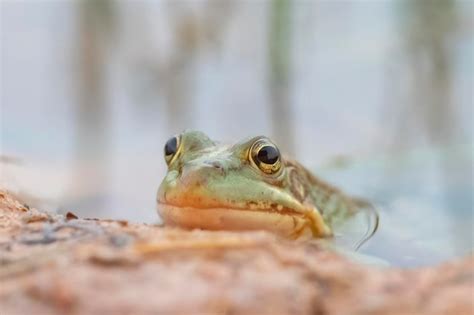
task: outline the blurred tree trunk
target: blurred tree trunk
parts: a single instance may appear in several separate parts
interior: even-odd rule
[[[402,7],[401,23],[406,47],[408,64],[412,72],[413,81],[410,87],[409,100],[399,116],[399,131],[398,144],[408,142],[421,131],[431,146],[444,147],[458,140],[460,133],[452,87],[453,69],[452,61],[454,60],[452,53],[460,21],[455,0],[432,0],[430,1],[404,1]],[[453,219],[452,209],[453,203],[452,197],[448,195],[448,190],[456,185],[450,181],[454,178],[460,178],[460,174],[454,173],[460,170],[451,168],[450,155],[440,154],[437,160],[439,167],[439,181],[444,188],[445,196],[444,207],[448,213],[447,218]],[[459,231],[455,220],[451,222],[453,244],[462,244],[455,238],[468,239],[472,237],[472,233],[465,235],[463,231]],[[412,125],[407,127],[405,119],[412,119]]]
[[[195,76],[194,63],[197,51],[201,43],[199,37],[199,20],[192,14],[186,14],[182,8],[179,8],[179,17],[172,19],[171,27],[175,44],[173,51],[169,58],[158,71],[159,80],[165,100],[165,104],[167,116],[168,129],[176,133],[188,128],[190,128],[192,121],[193,103],[191,99]]]
[[[270,10],[269,39],[268,47],[269,75],[268,77],[273,129],[272,133],[276,141],[285,152],[292,152],[294,149],[294,143],[293,116],[290,98],[290,82],[291,60],[291,2],[288,0],[272,0]]]
[[[412,79],[412,84],[408,87],[409,99],[405,106],[401,106],[398,120],[399,124],[397,142],[405,143],[410,140],[409,134],[417,134],[421,130],[428,141],[434,145],[442,145],[450,142],[456,136],[457,128],[451,82],[453,69],[451,63],[452,58],[451,53],[452,47],[451,43],[456,32],[459,18],[456,11],[456,4],[454,0],[432,0],[430,1],[405,1],[401,3],[400,18],[400,24],[405,45],[407,61]],[[411,120],[411,124],[406,122]]]
[[[200,51],[206,48],[215,48],[220,42],[231,16],[234,1],[228,0],[208,0],[200,2],[200,9],[197,14],[192,8],[191,2],[169,2],[168,7],[172,16],[170,25],[174,42],[171,55],[154,68],[166,103],[167,121],[169,128],[175,132],[180,132],[185,129],[192,128],[194,123],[193,112],[193,101],[195,81],[195,62]]]
[[[95,193],[101,192],[93,189],[106,187],[106,173],[108,144],[107,133],[108,129],[105,88],[106,72],[107,45],[110,41],[111,31],[113,27],[112,20],[113,2],[106,0],[86,0],[78,3],[78,10],[77,73],[78,99],[75,116],[76,120],[76,133],[75,152],[76,164],[75,169],[76,173],[73,179],[70,194],[73,198],[84,196],[84,192]]]
[[[433,0],[431,1],[412,1],[406,2],[408,6],[407,10],[412,12],[412,23],[409,24],[410,28],[406,31],[410,61],[415,72],[415,83],[418,87],[414,89],[415,106],[420,109],[416,112],[418,120],[425,130],[428,137],[432,143],[436,145],[445,144],[453,138],[456,128],[454,107],[451,84],[452,73],[451,56],[451,41],[455,33],[458,18],[454,0]]]

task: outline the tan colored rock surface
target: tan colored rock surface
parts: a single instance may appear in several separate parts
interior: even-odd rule
[[[409,270],[363,266],[313,245],[280,240],[265,232],[234,233],[222,232],[186,231],[146,225],[133,225],[125,222],[76,219],[72,214],[67,216],[51,215],[25,206],[4,191],[0,191],[0,315],[47,314],[279,314],[347,315],[352,314],[447,314],[460,315],[473,313],[474,259],[469,257],[435,267]]]

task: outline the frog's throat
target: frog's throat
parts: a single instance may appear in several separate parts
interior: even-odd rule
[[[266,210],[222,208],[198,208],[186,206],[176,206],[163,203],[158,203],[158,211],[163,220],[166,225],[177,226],[190,229],[198,228],[210,230],[232,230],[236,231],[251,230],[267,230],[284,237],[294,239],[308,239],[314,237],[325,237],[331,235],[331,231],[325,223],[319,213],[309,212],[304,214],[296,212],[290,210],[282,212]]]

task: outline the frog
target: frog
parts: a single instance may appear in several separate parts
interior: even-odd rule
[[[251,230],[265,230],[287,239],[321,239],[334,237],[336,229],[358,214],[363,213],[368,220],[367,227],[358,240],[363,243],[374,234],[378,226],[378,216],[376,210],[365,200],[352,197],[314,175],[300,163],[280,153],[278,146],[269,138],[265,136],[250,137],[233,144],[222,144],[211,139],[204,132],[189,130],[168,139],[164,146],[164,158],[167,165],[167,172],[158,189],[157,196],[157,210],[165,225],[191,229],[242,231]]]

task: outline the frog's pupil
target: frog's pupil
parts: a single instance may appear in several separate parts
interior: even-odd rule
[[[277,162],[279,158],[280,154],[277,148],[273,146],[263,146],[259,151],[257,156],[259,161],[260,161],[267,164],[273,164]]]
[[[172,137],[174,138],[171,138],[166,142],[164,150],[165,151],[165,155],[167,156],[175,154],[177,150],[177,141],[176,137]]]

